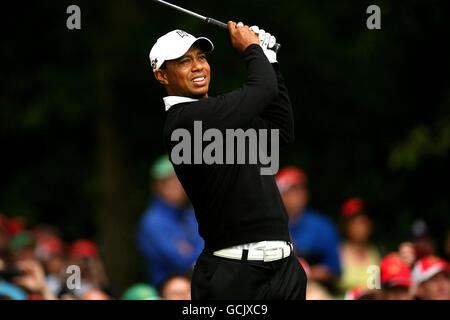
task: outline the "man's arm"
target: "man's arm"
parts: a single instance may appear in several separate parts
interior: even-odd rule
[[[271,49],[276,42],[276,38],[271,34],[262,29],[257,26],[253,26],[249,28],[254,31],[259,36],[261,48],[274,69],[277,77],[278,89],[278,95],[270,105],[265,109],[261,115],[261,117],[266,123],[269,129],[278,129],[279,131],[280,144],[281,146],[294,142],[294,127],[292,107],[289,97],[288,91],[285,85],[283,77],[281,74],[279,64],[277,58],[277,52]]]
[[[192,126],[193,120],[202,120],[204,129],[211,128],[225,129],[232,128],[244,128],[249,125],[251,121],[261,114],[264,109],[274,100],[278,93],[277,82],[277,78],[273,68],[265,56],[263,51],[259,44],[259,38],[248,26],[235,28],[236,24],[230,21],[228,27],[233,45],[242,55],[246,64],[247,70],[247,77],[243,86],[229,93],[213,98],[203,99],[197,102],[189,103],[180,114],[180,119],[184,122],[186,126]]]
[[[267,124],[269,129],[278,129],[279,131],[280,146],[286,145],[292,143],[294,140],[294,124],[292,107],[287,88],[286,88],[283,76],[280,71],[278,63],[273,63],[272,65],[277,76],[278,88],[278,95],[268,107],[262,112],[261,117]]]

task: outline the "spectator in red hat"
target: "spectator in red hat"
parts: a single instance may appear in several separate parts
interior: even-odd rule
[[[390,253],[381,260],[380,265],[380,269],[381,291],[379,296],[381,300],[411,300],[412,298],[410,293],[411,281],[411,274],[409,266],[406,262],[403,261],[397,253]]]
[[[310,267],[310,280],[319,282],[328,286],[332,286],[341,273],[341,268],[339,258],[339,248],[340,242],[338,232],[333,223],[323,215],[307,207],[310,197],[310,193],[306,174],[301,169],[291,166],[281,169],[276,176],[276,182],[283,200],[284,205],[289,216],[289,226],[294,246],[297,253],[309,263]]]
[[[366,286],[368,277],[367,271],[370,266],[379,264],[380,260],[380,256],[377,249],[368,242],[372,231],[372,223],[369,217],[367,206],[364,200],[360,198],[350,198],[344,202],[341,208],[342,220],[342,225],[344,240],[340,248],[340,259],[342,267],[342,275],[339,281],[338,286],[341,294],[355,287]]]
[[[89,240],[81,239],[80,239],[71,244],[68,250],[69,251],[69,255],[73,258],[94,258],[98,257],[98,249],[95,243]]]
[[[65,244],[62,239],[54,235],[48,235],[44,236],[37,237],[35,250],[36,256],[43,265],[46,275],[46,283],[50,290],[56,295],[60,292],[64,284],[66,275],[65,272],[66,267]]]
[[[449,265],[447,261],[434,255],[429,255],[416,262],[412,272],[412,276],[414,292],[417,299],[426,300],[450,300],[450,284]]]
[[[81,289],[75,289],[71,292],[76,298],[81,299],[84,294],[90,290],[97,290],[102,291],[110,297],[115,298],[117,297],[114,290],[111,286],[104,270],[103,264],[100,258],[97,245],[92,241],[84,239],[79,239],[71,244],[68,249],[68,264],[77,266],[80,268],[81,282]],[[99,291],[92,291],[97,292]]]

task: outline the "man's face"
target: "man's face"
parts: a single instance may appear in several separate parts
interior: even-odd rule
[[[346,222],[345,227],[346,235],[349,241],[360,243],[365,243],[369,239],[372,229],[372,225],[370,220],[367,215],[363,214],[357,214],[354,216],[349,218]]]
[[[166,68],[155,71],[155,76],[159,82],[165,85],[168,95],[180,96],[199,99],[208,97],[208,92],[210,80],[210,67],[207,61],[206,56],[202,49],[195,45],[193,45],[183,56],[177,59],[168,61],[165,62]]]
[[[155,181],[154,186],[156,194],[166,201],[176,206],[183,206],[186,201],[187,197],[185,192],[175,173],[174,173],[169,176],[165,178]]]
[[[307,186],[297,185],[292,186],[281,194],[283,202],[290,219],[293,220],[305,209],[309,200],[309,193],[306,187]]]

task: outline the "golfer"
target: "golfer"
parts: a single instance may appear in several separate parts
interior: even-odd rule
[[[177,143],[174,131],[181,128],[187,130],[194,140],[194,122],[201,121],[203,129],[216,129],[225,136],[227,129],[278,130],[280,147],[294,140],[292,108],[287,90],[280,72],[275,51],[269,49],[275,42],[275,37],[261,29],[230,21],[228,27],[232,45],[239,52],[247,71],[245,80],[241,87],[233,91],[214,97],[207,95],[212,73],[206,54],[215,48],[209,39],[202,37],[197,38],[181,30],[174,30],[159,38],[151,50],[150,59],[155,78],[165,87],[167,94],[163,99],[167,115],[164,130],[164,140],[178,177],[192,203],[199,226],[199,233],[205,242],[205,247],[195,264],[191,290],[193,299],[305,299],[306,275],[292,249],[288,227],[288,218],[273,175],[262,175],[260,169],[262,164],[239,163],[231,164],[221,162],[210,164],[180,163],[174,161],[172,152]],[[201,156],[194,146],[183,157]]]

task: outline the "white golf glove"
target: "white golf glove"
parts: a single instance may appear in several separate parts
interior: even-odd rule
[[[264,30],[259,28],[258,26],[253,26],[249,28],[259,36],[260,44],[264,52],[270,63],[276,63],[277,61],[276,56],[276,52],[272,49],[276,42],[276,38],[272,35]]]

